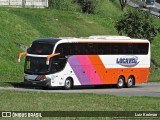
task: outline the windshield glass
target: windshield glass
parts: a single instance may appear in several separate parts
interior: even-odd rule
[[[26,58],[25,65],[25,73],[37,74],[40,73],[40,74],[49,72],[50,68],[49,69],[49,65],[46,65],[46,58],[31,57],[27,56]]]
[[[33,43],[32,45],[27,52],[30,54],[36,54],[43,55],[47,55],[52,54],[53,50],[54,44],[41,43],[37,42],[38,43]]]
[[[46,65],[46,58],[34,57],[27,56],[25,61],[25,65],[24,69],[25,68],[24,70],[26,74],[49,74],[57,72],[62,70],[65,66],[67,59],[65,56],[56,56],[51,58],[50,60],[50,64],[48,65]]]

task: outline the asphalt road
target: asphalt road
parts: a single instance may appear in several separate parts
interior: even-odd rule
[[[107,94],[119,96],[155,96],[160,97],[160,83],[147,83],[143,84],[139,84],[132,88],[124,88],[120,89],[113,87],[106,86],[104,87],[98,88],[91,86],[89,86],[77,87],[71,90],[63,90],[60,88],[54,88],[46,90],[45,90],[38,88],[24,88],[20,87],[22,88],[6,87],[0,87],[0,90],[4,90],[21,91],[27,91],[38,92],[42,92],[59,93],[90,93],[103,94]]]
[[[142,5],[142,3],[138,1],[139,2],[132,1],[134,0],[129,0],[127,4],[132,7],[135,8],[139,8],[144,11],[149,11],[149,9],[143,8],[142,7],[141,3]],[[156,16],[160,16],[160,11],[159,13],[160,9],[160,4],[156,2],[155,5],[156,6],[150,9],[151,14]]]

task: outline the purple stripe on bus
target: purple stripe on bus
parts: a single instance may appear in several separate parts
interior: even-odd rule
[[[82,86],[83,85],[87,85],[91,84],[91,82],[84,69],[80,63],[77,58],[77,56],[71,56],[68,61],[69,61],[69,63],[74,72],[78,79]]]

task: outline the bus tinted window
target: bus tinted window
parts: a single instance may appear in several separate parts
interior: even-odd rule
[[[54,45],[52,44],[38,43],[33,43],[31,47],[32,48],[29,48],[28,52],[29,54],[33,54],[46,55],[52,54]]]
[[[61,53],[61,55],[103,55],[105,54],[110,55],[125,54],[123,55],[137,54],[139,55],[148,54],[148,50],[149,44],[147,43],[63,43],[59,45],[58,45],[56,49],[56,53]]]

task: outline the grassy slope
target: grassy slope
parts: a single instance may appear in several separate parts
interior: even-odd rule
[[[23,81],[23,62],[19,64],[17,62],[17,56],[19,52],[23,51],[15,46],[15,42],[21,43],[29,46],[30,45],[32,40],[39,38],[52,37],[61,37],[72,36],[76,37],[93,35],[108,34],[117,34],[116,31],[113,26],[113,21],[111,20],[106,23],[105,24],[104,19],[99,19],[99,17],[97,16],[89,15],[85,14],[61,11],[45,9],[26,9],[6,8],[0,8],[0,63],[1,61],[0,68],[0,81],[3,82],[18,82]],[[106,28],[110,28],[111,29],[106,29]]]

